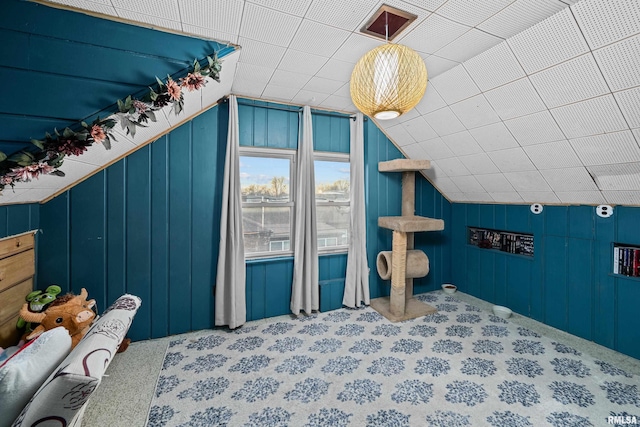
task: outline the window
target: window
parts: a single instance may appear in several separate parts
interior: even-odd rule
[[[243,231],[244,236],[245,256],[250,257],[290,254],[292,249],[291,245],[293,217],[293,190],[291,181],[295,152],[291,150],[273,149],[257,149],[253,147],[249,150],[240,148],[240,175],[242,199]]]
[[[350,166],[348,154],[332,153],[316,153],[314,164],[316,192],[317,229],[319,252],[343,251],[348,248],[350,220]]]

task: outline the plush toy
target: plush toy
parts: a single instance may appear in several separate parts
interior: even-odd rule
[[[62,325],[68,330],[72,340],[72,348],[74,348],[82,338],[89,328],[96,315],[92,308],[96,304],[95,300],[87,300],[88,293],[83,287],[79,296],[69,294],[55,299],[47,308],[43,313],[31,313],[28,308],[29,304],[25,303],[21,309],[20,314],[26,321],[30,322],[39,323],[32,333],[26,336],[27,341],[35,338],[44,332]]]
[[[50,285],[45,291],[39,290],[34,291],[28,294],[25,298],[28,304],[29,312],[38,313],[42,312],[56,299],[57,295],[61,293],[61,288],[56,285]],[[24,318],[20,317],[17,322],[16,328],[20,329],[25,328],[24,336],[28,335],[34,330],[35,326],[32,322],[27,322]]]

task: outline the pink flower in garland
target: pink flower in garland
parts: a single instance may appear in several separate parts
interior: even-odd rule
[[[42,174],[48,174],[52,172],[54,168],[46,163],[40,162],[41,163],[34,164],[19,168],[13,168],[6,176],[2,177],[1,183],[5,185],[10,184],[15,181],[23,181],[28,182]]]
[[[98,125],[93,125],[90,132],[91,136],[96,143],[101,143],[106,139],[106,135],[102,127]]]
[[[176,101],[180,100],[181,95],[181,91],[180,87],[175,81],[170,78],[169,78],[166,85],[167,89],[167,92],[171,98],[172,99]]]
[[[134,108],[135,108],[137,113],[142,114],[144,114],[149,108],[149,106],[145,103],[139,100],[134,100],[133,103]]]
[[[1,177],[0,178],[0,185],[2,185],[4,186],[13,184],[13,177],[9,176],[10,175],[6,175]]]
[[[87,149],[83,142],[76,139],[60,139],[57,147],[57,151],[66,155],[73,155],[78,156],[83,154]]]
[[[185,88],[190,92],[195,91],[193,90],[198,90],[205,85],[205,78],[198,72],[193,72],[195,73],[190,73],[185,77],[181,79],[181,87]]]

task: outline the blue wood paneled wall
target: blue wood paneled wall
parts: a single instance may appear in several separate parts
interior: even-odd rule
[[[540,215],[530,213],[529,206],[454,204],[452,212],[453,234],[452,270],[453,280],[461,290],[493,303],[507,306],[519,313],[578,336],[640,359],[640,330],[637,319],[637,304],[640,299],[640,279],[612,274],[613,242],[640,245],[640,209],[632,207],[616,207],[611,218],[598,218],[594,206],[546,206]],[[534,234],[535,253],[533,258],[478,248],[467,244],[467,225]]]
[[[33,230],[39,229],[40,219],[40,204],[18,204],[16,205],[10,205],[0,206],[0,238],[1,238]],[[6,188],[5,193],[10,192],[11,188]],[[36,239],[38,238],[36,234]]]

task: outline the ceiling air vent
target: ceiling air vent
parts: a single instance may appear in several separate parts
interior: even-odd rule
[[[387,5],[382,5],[360,30],[362,33],[384,40],[391,41],[416,19],[416,15],[397,9]],[[388,27],[388,37],[387,34],[387,25]]]

